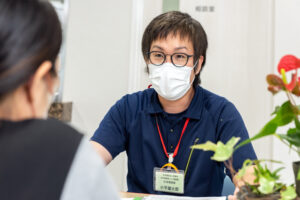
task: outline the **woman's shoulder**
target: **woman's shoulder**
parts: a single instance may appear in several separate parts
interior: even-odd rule
[[[98,199],[115,200],[119,199],[118,197],[116,188],[112,180],[109,176],[105,168],[104,163],[100,156],[97,153],[90,143],[87,137],[83,137],[83,138],[74,157],[71,168],[66,179],[63,190],[61,198],[62,200],[69,199],[82,199],[93,196],[92,200],[93,199]]]
[[[48,146],[49,147],[60,147],[67,146],[71,149],[72,146],[75,150],[82,139],[83,135],[76,130],[70,126],[62,122],[55,119],[32,119],[19,122],[11,123],[7,125],[6,132],[13,132],[21,142],[21,140],[27,141],[26,138],[32,138],[28,142],[32,145],[44,144],[44,147]]]
[[[44,131],[43,132],[43,134],[50,134],[54,137],[55,136],[60,138],[63,137],[67,138],[69,137],[78,138],[82,138],[82,134],[69,125],[65,123],[55,119],[51,118],[43,120],[42,119],[32,120],[31,123],[31,128],[33,128],[36,130]]]

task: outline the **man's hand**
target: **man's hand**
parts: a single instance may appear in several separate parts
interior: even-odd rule
[[[237,174],[233,179],[233,181],[235,185],[235,190],[233,195],[229,195],[228,198],[228,200],[237,200],[237,193],[239,192],[239,188],[244,185],[245,185],[245,181],[246,182],[250,184],[254,184],[254,182],[255,178],[256,178],[254,174],[254,170],[255,166],[253,165],[248,167],[244,176],[240,178],[237,177]]]
[[[228,200],[237,200],[237,193],[239,192],[239,188],[237,187],[236,187],[233,195],[229,195],[228,198]]]

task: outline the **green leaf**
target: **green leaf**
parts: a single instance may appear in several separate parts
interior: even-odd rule
[[[233,137],[228,141],[227,141],[226,145],[228,148],[232,148],[239,142],[240,138],[238,137]]]
[[[272,172],[268,169],[267,165],[264,165],[264,167],[261,163],[267,161],[265,160],[254,160],[253,162],[255,165],[254,172],[255,178],[254,183],[256,183],[258,184],[257,189],[257,194],[270,194],[280,190],[284,185],[280,183],[276,183],[279,179],[279,177],[278,172],[283,169],[281,168],[280,168]],[[278,161],[268,160],[269,161],[273,162],[277,162]]]
[[[290,145],[295,145],[293,146],[299,147],[300,145],[300,130],[293,129],[289,129],[288,133],[286,135],[284,134],[278,134],[278,136],[282,139],[286,140]]]
[[[300,180],[300,169],[299,167],[297,174],[297,180]]]
[[[238,145],[236,146],[235,150],[251,142],[252,141],[259,139],[263,137],[270,136],[268,135],[273,135],[275,132],[278,126],[273,120],[270,120],[261,130],[261,131],[251,138],[250,138],[246,140],[245,140]]]
[[[290,128],[287,132],[287,134],[276,134],[276,136],[277,136],[282,140],[284,140],[288,142],[291,148],[293,145],[297,148],[299,148],[300,146],[300,129],[296,128]]]
[[[271,159],[260,159],[260,160],[255,160],[255,163],[257,163],[257,161],[259,161],[259,163],[264,162],[268,162],[280,164],[284,164],[283,163],[282,161],[279,161]]]
[[[294,118],[296,128],[299,130],[300,130],[300,122],[297,116]]]
[[[273,189],[275,185],[275,181],[273,179],[265,177],[261,177],[260,179],[259,177],[259,182],[260,184],[258,188],[259,192],[261,192],[263,194],[269,194],[273,193]]]
[[[257,168],[254,168],[254,174],[256,178],[255,177],[254,183],[258,183],[259,179],[259,172]]]
[[[249,166],[253,165],[253,161],[249,159],[248,159],[244,161],[242,168],[238,171],[237,176],[239,178],[243,177],[245,175],[246,171]]]
[[[230,147],[225,145],[222,142],[218,142],[217,144],[217,148],[215,154],[210,158],[213,160],[215,160],[221,162],[228,160],[232,155],[233,153],[233,148]]]
[[[277,174],[278,172],[284,169],[284,167],[280,167],[282,168],[279,168],[274,171],[273,171],[272,175],[275,177],[276,177],[280,178],[279,177]]]
[[[285,101],[280,107],[275,109],[276,116],[267,123],[261,130],[261,131],[251,138],[245,140],[238,145],[235,149],[235,150],[251,142],[252,141],[271,135],[275,134],[275,132],[279,126],[283,126],[288,124],[294,120],[297,115],[297,113],[295,113],[295,109],[291,104],[289,101]]]
[[[261,164],[257,164],[258,171],[260,174],[264,174],[264,169]]]
[[[280,192],[281,196],[280,200],[292,200],[296,198],[297,196],[295,189],[293,186],[288,186],[286,189],[286,190]]]
[[[295,110],[291,104],[290,101],[286,101],[286,102],[282,104],[280,108],[276,114],[276,117],[273,119],[277,126],[283,126],[293,121],[295,116]]]
[[[215,153],[211,158],[213,160],[219,161],[220,162],[228,160],[232,155],[234,151],[234,147],[238,142],[241,139],[238,137],[233,137],[224,145],[220,140],[217,144],[217,147]]]
[[[280,107],[281,106],[276,106],[274,112],[270,115],[277,115],[275,114],[279,111]]]
[[[280,183],[276,183],[275,185],[274,192],[277,192],[283,189],[283,188],[286,189],[286,186],[284,184]]]
[[[215,152],[217,147],[218,146],[210,141],[205,142],[207,143],[194,145],[191,147],[194,149],[200,149],[206,151],[211,151]]]
[[[206,151],[211,151],[215,152],[211,159],[214,160],[221,162],[228,160],[232,155],[234,151],[234,147],[238,142],[240,139],[241,138],[233,137],[225,144],[224,144],[220,141],[215,144],[209,141],[203,144],[200,144],[192,146],[192,148],[196,149],[200,149]]]
[[[290,128],[287,132],[288,136],[289,135],[297,133],[297,129],[295,128]]]

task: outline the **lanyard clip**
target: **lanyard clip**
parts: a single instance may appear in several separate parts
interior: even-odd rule
[[[171,153],[169,154],[168,163],[173,163],[174,158],[173,157],[173,153]]]

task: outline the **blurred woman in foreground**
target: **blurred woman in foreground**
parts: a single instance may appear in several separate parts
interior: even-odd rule
[[[52,199],[106,199],[118,199],[117,194],[105,171],[103,162],[90,145],[87,139],[75,130],[66,125],[55,120],[46,119],[48,109],[53,95],[58,87],[59,81],[57,74],[59,69],[57,58],[62,40],[62,30],[57,16],[51,4],[46,1],[36,0],[0,0],[0,7],[0,139],[0,199]]]

